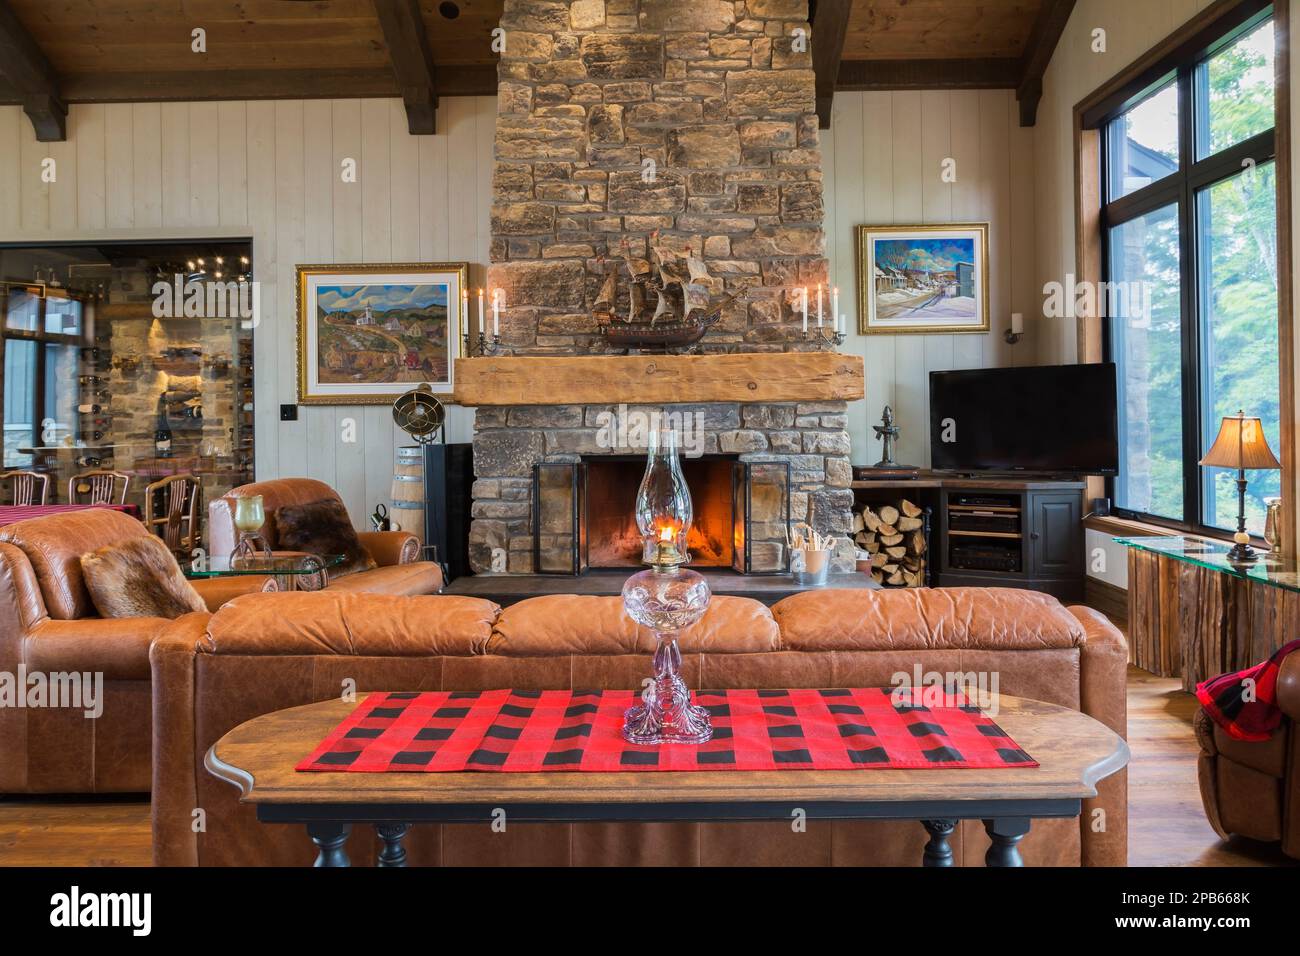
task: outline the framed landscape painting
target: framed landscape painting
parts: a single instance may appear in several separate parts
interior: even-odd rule
[[[857,271],[859,298],[859,331],[863,334],[953,333],[988,331],[988,223],[966,223],[935,225],[857,226]]]
[[[452,392],[454,365],[460,339],[460,303],[469,268],[465,262],[369,265],[301,265],[297,267],[297,317],[300,404],[384,404],[422,383],[428,382],[436,394]]]

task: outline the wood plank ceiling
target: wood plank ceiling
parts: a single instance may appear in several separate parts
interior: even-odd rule
[[[438,96],[495,94],[496,70],[491,35],[502,14],[503,0],[0,0],[0,104],[22,104],[42,140],[63,139],[67,103],[288,98],[403,97],[412,133],[433,133]],[[921,88],[1016,88],[1021,102],[1022,124],[1032,126],[1044,70],[1076,0],[810,0],[815,66],[818,76],[818,111],[826,125],[833,91]],[[206,53],[192,50],[192,30],[205,30]]]

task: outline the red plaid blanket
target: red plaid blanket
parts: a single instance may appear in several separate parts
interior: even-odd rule
[[[905,700],[895,705],[887,688],[831,690],[734,690],[697,692],[692,699],[711,712],[714,738],[704,745],[643,746],[626,743],[620,735],[625,711],[637,701],[633,691],[518,691],[383,693],[369,695],[296,769],[300,771],[411,772],[635,771],[1034,767],[1038,764],[986,715],[959,695],[945,698],[952,706],[926,706]]]
[[[1263,741],[1268,739],[1281,721],[1282,713],[1276,705],[1276,685],[1282,661],[1289,654],[1300,650],[1300,640],[1295,640],[1278,649],[1267,661],[1246,670],[1217,676],[1197,685],[1196,696],[1207,713],[1234,738],[1249,741]]]

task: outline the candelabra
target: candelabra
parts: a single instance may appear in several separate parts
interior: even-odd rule
[[[482,357],[496,354],[499,350],[501,345],[501,337],[496,333],[489,338],[481,329],[477,334],[476,340],[472,340],[468,329],[462,336],[464,346],[463,353],[465,357]]]
[[[833,351],[846,341],[846,333],[838,330],[828,330],[822,327],[806,329],[803,333],[803,340],[808,343],[812,343],[817,350],[824,351]]]

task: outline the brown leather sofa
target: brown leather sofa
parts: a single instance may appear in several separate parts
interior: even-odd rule
[[[153,820],[154,861],[161,865],[304,865],[315,855],[301,827],[260,824],[234,788],[204,770],[204,753],[222,735],[245,720],[280,709],[337,697],[349,678],[359,690],[634,688],[648,672],[653,636],[626,618],[616,597],[541,596],[501,609],[487,601],[456,596],[392,597],[320,592],[247,596],[225,606],[206,622],[197,616],[179,623],[153,645],[155,730]],[[898,671],[997,671],[1000,691],[1080,709],[1125,734],[1127,643],[1103,616],[1085,607],[1065,608],[1048,595],[1012,590],[953,589],[904,591],[831,590],[802,593],[767,609],[749,598],[715,597],[705,618],[681,635],[685,676],[694,688],[750,688],[887,686]],[[806,834],[772,823],[520,825],[495,834],[483,825],[418,826],[408,841],[413,864],[917,865],[927,835],[918,823],[809,823]],[[1022,847],[1028,865],[1125,865],[1127,781],[1122,773],[1103,781],[1078,820],[1037,821]],[[979,824],[961,824],[952,842],[958,862],[980,866],[988,841]],[[353,861],[374,860],[373,833],[358,826],[348,847]],[[196,807],[205,811],[206,828],[196,834],[192,825]]]
[[[401,531],[358,531],[360,542],[372,555],[378,566],[372,570],[331,578],[326,589],[345,591],[403,595],[433,594],[439,591],[444,583],[440,568],[436,563],[420,560],[420,542],[413,534]],[[233,520],[233,498],[262,495],[266,522],[262,534],[271,549],[278,549],[275,511],[283,506],[308,504],[328,499],[342,500],[330,485],[308,478],[285,478],[252,483],[235,488],[209,503],[209,552],[214,555],[229,555],[239,538]]]
[[[0,671],[16,676],[21,665],[27,673],[74,672],[103,673],[103,713],[95,719],[85,718],[83,709],[0,707],[0,793],[103,792],[142,792],[149,791],[151,724],[149,645],[174,622],[161,618],[99,619],[81,577],[80,555],[106,545],[149,533],[141,522],[118,511],[95,509],[45,516],[0,528]],[[194,581],[194,585],[212,611],[237,594],[276,586],[273,578],[241,577]],[[198,613],[185,616],[203,622],[208,616]]]
[[[1265,842],[1279,842],[1283,853],[1300,859],[1300,654],[1292,654],[1284,660],[1278,676],[1277,701],[1284,715],[1280,726],[1267,741],[1254,742],[1235,739],[1218,726],[1203,709],[1197,711],[1193,724],[1201,750],[1198,762],[1199,785],[1206,814],[1211,826],[1224,839],[1237,835]]]

